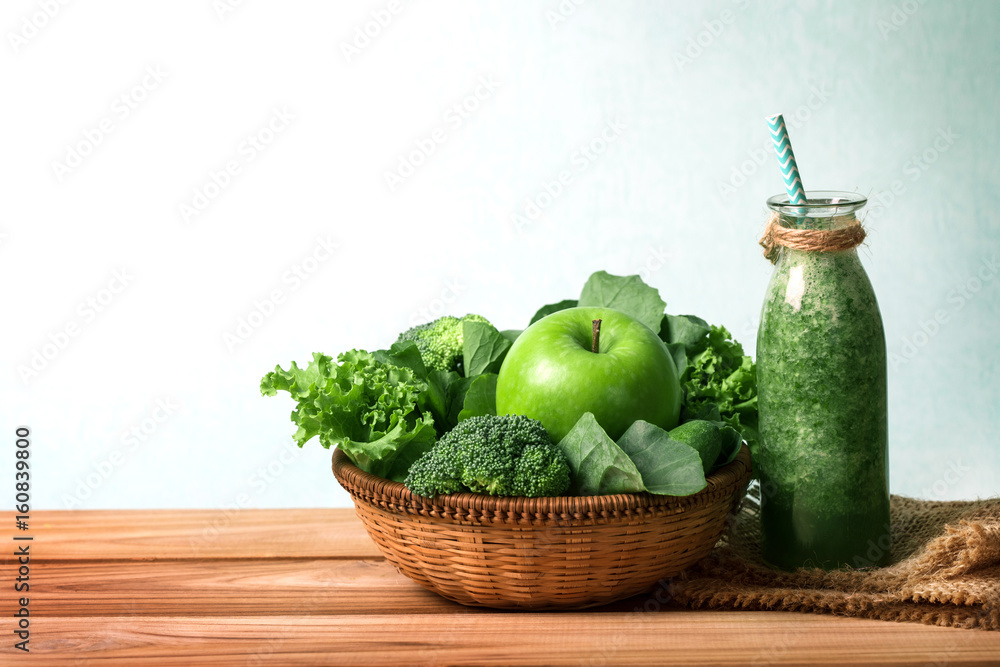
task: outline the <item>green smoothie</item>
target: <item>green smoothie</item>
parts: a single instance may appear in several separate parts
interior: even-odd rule
[[[888,490],[886,349],[881,316],[872,287],[855,249],[832,252],[802,251],[784,247],[766,292],[757,342],[757,364],[761,445],[757,453],[762,499],[762,545],[765,561],[782,569],[810,566],[824,568],[883,566],[889,562],[889,494]],[[832,229],[852,222],[861,203],[845,213],[844,207],[810,211],[809,228]],[[804,226],[802,218],[782,214],[784,226]]]

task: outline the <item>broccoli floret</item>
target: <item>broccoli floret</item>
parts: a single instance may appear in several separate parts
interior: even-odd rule
[[[463,321],[472,321],[489,323],[484,316],[469,314],[461,318],[450,316],[444,316],[432,322],[415,326],[404,332],[398,337],[397,342],[413,341],[417,346],[425,366],[430,370],[452,371],[459,369],[463,352]]]
[[[463,421],[446,434],[411,466],[405,481],[406,486],[415,493],[428,497],[465,490],[499,496],[559,496],[569,488],[570,470],[564,454],[551,440],[546,430],[539,421],[520,415],[488,415],[473,417]]]

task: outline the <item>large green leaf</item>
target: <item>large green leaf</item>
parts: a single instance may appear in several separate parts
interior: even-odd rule
[[[466,377],[472,377],[486,373],[497,373],[507,352],[513,344],[489,323],[465,320],[463,324],[463,366]]]
[[[456,420],[461,421],[475,416],[496,415],[496,398],[497,374],[489,373],[474,377],[464,398],[463,406]]]
[[[742,446],[743,439],[740,432],[732,427],[719,422],[720,432],[722,435],[722,442],[721,451],[716,462],[716,468],[721,467],[726,465],[734,460]]]
[[[667,343],[682,343],[688,351],[699,350],[704,347],[704,341],[710,331],[710,325],[704,320],[692,315],[672,315],[666,314],[663,318],[659,332],[662,340]]]
[[[683,496],[691,495],[705,488],[706,482],[701,458],[696,450],[685,443],[672,439],[668,433],[659,427],[638,419],[622,436],[618,442],[619,447],[630,457],[641,475],[644,486],[649,492],[662,495]]]
[[[505,338],[513,344],[521,334],[524,330],[516,329],[511,329],[507,330],[501,330],[500,333]]]
[[[381,362],[411,369],[417,378],[426,380],[428,372],[416,344],[411,341],[393,343],[389,350],[378,350],[372,353],[373,358]]]
[[[685,347],[682,343],[667,343],[665,345],[674,362],[678,379],[682,377],[687,366],[687,357]]]
[[[558,444],[567,458],[571,471],[571,495],[600,495],[639,492],[644,490],[642,477],[631,460],[606,433],[596,420],[592,413],[586,412]]]
[[[553,304],[546,305],[539,309],[531,319],[529,325],[534,323],[546,316],[555,312],[575,307],[579,304],[577,300],[564,300]]]
[[[659,333],[666,303],[660,298],[658,290],[645,284],[638,275],[626,276],[614,276],[602,270],[590,275],[582,290],[578,306],[607,307],[623,312],[640,321],[655,332]]]

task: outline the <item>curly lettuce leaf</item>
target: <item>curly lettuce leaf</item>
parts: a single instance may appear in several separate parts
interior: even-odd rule
[[[361,470],[401,482],[410,464],[435,443],[433,416],[421,413],[417,408],[418,397],[428,386],[416,376],[412,369],[383,362],[363,350],[352,350],[339,355],[336,363],[327,355],[314,353],[312,362],[303,370],[293,361],[287,371],[278,366],[261,380],[262,395],[273,396],[279,391],[287,391],[298,404],[290,418],[297,427],[293,437],[299,447],[317,435],[323,448],[336,446],[346,453]]]
[[[713,325],[705,339],[689,351],[687,365],[681,376],[681,383],[684,396],[681,420],[704,419],[723,422],[738,431],[754,450],[757,440],[757,396],[756,367],[751,358],[743,353],[742,347],[725,328]]]

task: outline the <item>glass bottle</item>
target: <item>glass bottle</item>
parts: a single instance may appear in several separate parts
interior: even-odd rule
[[[855,248],[837,251],[810,251],[781,247],[766,293],[757,340],[760,444],[757,455],[761,488],[762,551],[765,561],[778,568],[815,567],[826,569],[888,565],[890,554],[887,418],[886,346],[882,321],[873,289]],[[791,205],[785,194],[769,198],[766,205],[778,215],[778,224],[788,228],[831,230],[850,225],[868,200],[851,192],[808,192],[806,205]]]

